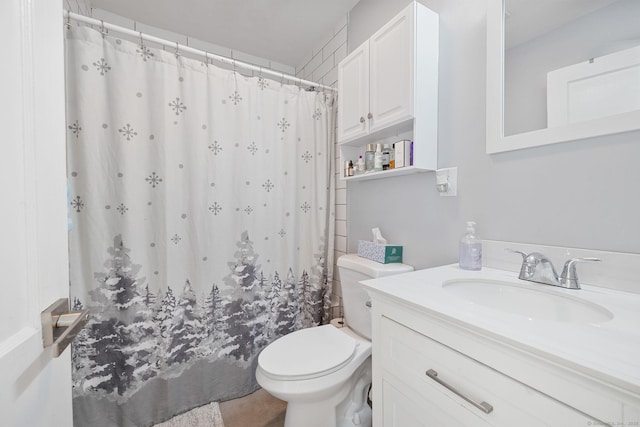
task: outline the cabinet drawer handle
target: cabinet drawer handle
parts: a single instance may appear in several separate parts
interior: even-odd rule
[[[454,387],[448,384],[436,376],[439,374],[433,369],[429,369],[426,373],[427,376],[446,388],[462,398],[477,408],[488,414],[493,411],[493,406],[488,403],[483,401],[479,403],[461,393]]]
[[[360,118],[360,123],[365,123],[365,119],[362,115]]]

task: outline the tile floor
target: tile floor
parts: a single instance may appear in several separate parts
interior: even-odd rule
[[[286,408],[286,402],[280,400],[272,396],[262,389],[260,389],[255,392],[245,397],[220,403],[220,409],[225,427],[283,427]]]

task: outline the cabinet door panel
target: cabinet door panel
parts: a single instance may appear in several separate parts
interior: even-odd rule
[[[384,427],[431,427],[436,426],[457,427],[478,426],[476,427],[490,426],[487,422],[476,416],[467,409],[458,405],[445,395],[435,392],[426,400],[415,400],[417,396],[402,386],[396,387],[395,383],[384,380],[383,387]]]
[[[413,8],[408,8],[405,12],[391,21],[376,33],[370,40],[370,110],[372,117],[369,130],[373,131],[410,118],[413,112],[414,37],[414,13]]]
[[[514,425],[531,427],[543,425],[550,426],[577,426],[596,425],[598,421],[472,359],[415,331],[383,316],[381,323],[380,338],[374,337],[373,342],[385,342],[380,351],[374,346],[374,357],[381,359],[383,367],[383,377],[390,375],[409,390],[414,390],[418,394],[423,396],[423,407],[428,402],[439,401],[438,407],[447,412],[463,410],[472,414],[492,425],[501,426]],[[460,397],[461,394],[477,402],[485,401],[494,407],[487,415]],[[451,391],[425,374],[430,369],[436,371],[440,380],[455,388],[457,392]]]
[[[366,119],[369,109],[369,44],[365,43],[354,51],[338,65],[338,141],[345,141],[366,135],[368,131],[368,123]]]

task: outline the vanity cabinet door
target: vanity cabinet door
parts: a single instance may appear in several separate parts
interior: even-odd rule
[[[462,407],[456,402],[438,390],[428,390],[426,395],[408,390],[401,380],[397,379],[390,375],[386,375],[383,384],[383,427],[432,427],[436,426],[457,427],[483,427],[491,425],[476,414]]]
[[[368,118],[369,110],[369,43],[365,42],[340,63],[338,69],[338,141],[355,139],[369,134],[369,122]]]
[[[399,404],[394,402],[397,398],[393,391],[389,392],[391,402],[384,402],[388,388],[384,384],[388,382],[416,402],[413,406],[414,411],[423,415],[415,418],[433,421],[429,425],[473,425],[512,426],[578,426],[599,425],[600,422],[505,375],[384,316],[380,320],[380,337],[374,336],[374,359],[378,358],[381,372],[374,372],[374,379],[381,377],[383,393],[383,419],[394,418],[393,414],[386,414],[387,410],[394,411]],[[440,424],[436,417],[446,417],[456,422]],[[469,401],[484,407],[480,408]],[[376,342],[385,344],[376,346]]]
[[[413,117],[414,70],[415,52],[415,11],[414,7],[409,7],[374,34],[369,40],[370,58],[370,131],[373,132]]]

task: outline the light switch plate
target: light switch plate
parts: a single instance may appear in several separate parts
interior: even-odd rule
[[[445,168],[436,170],[436,188],[440,195],[441,196],[457,196],[457,167],[450,168]]]

